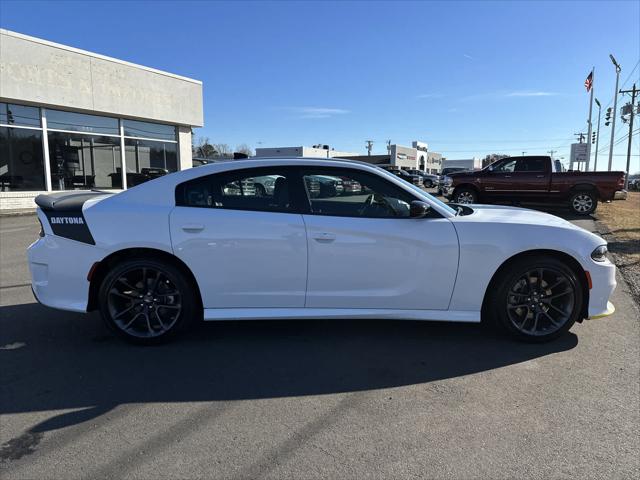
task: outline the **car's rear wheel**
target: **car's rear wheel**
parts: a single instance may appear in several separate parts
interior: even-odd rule
[[[464,187],[456,190],[453,197],[455,203],[464,204],[470,204],[477,203],[478,197],[477,192],[470,188],[464,188]]]
[[[495,316],[500,326],[519,339],[531,342],[544,342],[554,339],[568,331],[579,318],[582,311],[582,303],[584,299],[582,287],[577,275],[569,266],[557,259],[540,256],[524,257],[508,266],[491,288],[488,313]]]
[[[428,179],[424,181],[424,187],[427,188],[432,188],[433,186],[433,181]]]
[[[572,211],[577,214],[582,215],[587,215],[592,213],[596,210],[597,206],[597,198],[596,194],[592,191],[580,191],[574,193],[570,198],[569,205]]]
[[[130,342],[140,344],[157,344],[168,340],[187,327],[194,317],[198,306],[193,287],[180,269],[168,262],[151,259],[127,260],[120,263],[107,274],[101,285],[99,293],[99,309],[103,319],[109,328],[122,338]]]

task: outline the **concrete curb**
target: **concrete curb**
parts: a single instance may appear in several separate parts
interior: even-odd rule
[[[0,211],[0,218],[9,217],[15,217],[32,215],[36,215],[36,210],[34,209],[31,209],[27,210],[12,210]]]

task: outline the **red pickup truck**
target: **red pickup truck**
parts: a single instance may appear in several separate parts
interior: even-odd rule
[[[626,198],[626,191],[623,190],[625,175],[623,171],[594,172],[565,171],[559,161],[553,161],[549,156],[523,156],[506,158],[499,160],[479,171],[454,172],[443,179],[443,195],[455,203],[496,203],[505,202],[528,203],[550,203],[567,205],[574,213],[586,215],[595,211],[598,200],[603,201]]]

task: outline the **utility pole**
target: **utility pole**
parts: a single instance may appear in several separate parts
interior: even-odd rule
[[[601,105],[597,98],[596,97],[595,102],[598,107],[598,125],[596,135],[596,142],[595,153],[594,166],[593,171],[597,171],[597,161],[598,157],[599,139],[600,130],[601,112]]]
[[[522,151],[522,156],[524,156],[527,152],[526,151]]]
[[[574,137],[575,135],[578,139],[579,143],[584,143],[585,135],[585,133],[574,133]]]
[[[619,76],[621,68],[611,53],[610,58],[616,69],[616,81],[614,93],[613,117],[612,121],[611,136],[609,149],[608,170],[610,172],[612,167],[613,151],[614,144],[615,124],[617,112],[617,102],[618,94]]]
[[[631,97],[629,127],[627,154],[626,171],[624,188],[627,189],[628,187],[630,164],[632,142],[633,132],[633,125],[635,114],[636,105],[635,104],[636,94],[638,93],[638,89],[636,89],[636,85],[634,82],[632,90],[620,91],[621,94],[625,94],[630,93]]]
[[[553,157],[556,152],[557,154],[557,150],[550,150],[546,152],[549,153],[550,156],[553,161]]]
[[[390,156],[391,150],[391,139],[389,139],[386,141],[387,147],[387,151]]]
[[[588,127],[587,138],[587,147],[586,160],[585,171],[589,171],[590,158],[591,154],[591,145],[592,123],[592,116],[594,93],[594,81],[595,83],[594,74],[595,67],[592,67],[591,76],[590,96],[589,109]]]
[[[374,142],[371,140],[366,140],[366,147],[368,154],[368,156],[372,156],[371,155],[373,144]]]

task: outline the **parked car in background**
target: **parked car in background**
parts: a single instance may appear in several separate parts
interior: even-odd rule
[[[152,344],[168,340],[199,320],[299,319],[436,320],[458,322],[493,321],[516,338],[533,342],[549,341],[566,333],[577,321],[614,313],[609,298],[616,285],[615,267],[607,258],[606,240],[555,216],[530,210],[495,206],[448,206],[422,190],[378,168],[359,162],[307,158],[248,160],[207,165],[170,174],[117,194],[102,192],[55,192],[35,198],[42,236],[27,249],[33,290],[38,301],[47,306],[77,312],[99,311],[108,327],[122,338],[135,343]],[[327,178],[346,178],[363,185],[366,194],[325,198],[310,197],[304,183],[325,183]],[[254,178],[276,178],[273,195],[257,196]],[[437,281],[425,281],[437,271]]]
[[[468,169],[461,167],[448,167],[443,169],[437,180],[438,195],[443,195],[443,182],[445,177],[450,174],[453,173],[465,171],[468,171]]]
[[[360,183],[354,180],[347,177],[341,177],[343,188],[343,195],[354,195],[362,193],[362,187]]]
[[[410,169],[406,171],[412,174],[419,175],[422,179],[424,188],[430,188],[434,187],[437,183],[438,179],[437,175],[430,174],[418,169]]]
[[[383,167],[384,169],[393,174],[414,185],[418,186],[422,186],[422,177],[419,175],[409,173],[409,172],[398,167]]]
[[[629,180],[628,185],[628,190],[632,190],[636,191],[640,190],[640,179],[637,178]]]
[[[320,193],[319,197],[334,197],[339,196],[343,194],[345,190],[343,180],[339,177],[330,176],[326,175],[318,175],[313,178],[319,183]]]
[[[574,213],[585,215],[595,212],[598,202],[626,198],[624,187],[625,173],[620,171],[604,172],[581,172],[577,171],[565,172],[559,171],[558,166],[549,156],[520,156],[499,160],[480,171],[469,172],[449,173],[443,182],[445,196],[454,202],[462,204],[508,202],[566,204]]]

